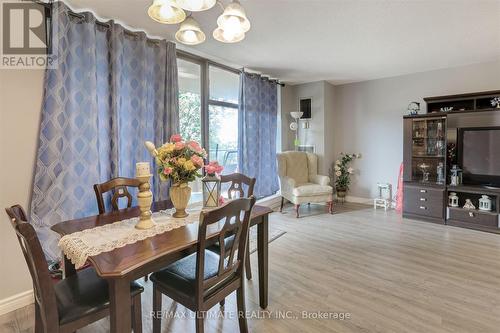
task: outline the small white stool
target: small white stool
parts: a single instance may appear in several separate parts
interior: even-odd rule
[[[374,199],[374,209],[377,209],[377,207],[383,207],[385,211],[392,206],[392,185],[388,183],[378,183],[379,197]]]

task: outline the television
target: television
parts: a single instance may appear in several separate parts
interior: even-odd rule
[[[464,184],[492,186],[500,187],[500,127],[485,127],[483,128],[463,128],[459,129],[458,142],[459,146],[458,153],[459,162],[463,170],[463,180]]]

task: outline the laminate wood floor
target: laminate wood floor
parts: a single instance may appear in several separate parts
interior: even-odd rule
[[[260,311],[258,306],[257,253],[251,255],[254,279],[247,284],[247,307],[250,316],[249,327],[251,332],[287,333],[296,332],[500,332],[500,235],[403,219],[393,211],[386,212],[355,204],[336,205],[336,215],[324,214],[324,206],[303,207],[301,219],[295,219],[291,206],[283,213],[271,214],[270,223],[276,224],[287,233],[270,244],[269,253],[270,300],[268,311]],[[218,306],[212,309],[206,322],[206,332],[239,332],[235,317],[236,301],[233,295],[227,300],[223,315]],[[188,310],[164,297],[163,308],[172,318],[163,320],[163,332],[194,332],[194,323]],[[0,333],[33,332],[33,310],[30,306],[0,317]],[[147,282],[143,300],[144,332],[151,332],[151,285]],[[79,331],[87,333],[107,332],[109,325],[107,319]],[[335,316],[350,316],[342,320]],[[302,319],[304,310],[308,318]],[[319,314],[328,317],[320,319]]]

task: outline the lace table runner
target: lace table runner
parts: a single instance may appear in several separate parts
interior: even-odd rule
[[[189,215],[185,218],[172,218],[170,211],[162,211],[153,213],[152,217],[155,222],[155,226],[151,229],[143,230],[136,229],[135,226],[139,218],[133,218],[89,229],[63,236],[59,242],[59,246],[68,259],[70,259],[77,269],[82,267],[90,256],[93,256],[116,249],[177,228],[199,221],[200,209],[189,210]]]

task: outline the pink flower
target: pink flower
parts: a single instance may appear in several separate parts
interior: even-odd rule
[[[220,196],[219,199],[219,205],[220,205],[224,204],[225,200],[223,196]]]
[[[223,166],[220,166],[218,162],[216,161],[211,161],[209,164],[204,166],[204,167],[206,171],[209,175],[220,174],[223,170]]]
[[[189,141],[187,142],[186,143],[187,147],[191,150],[195,152],[200,152],[202,149],[200,145],[195,141]]]
[[[191,160],[195,165],[199,167],[203,166],[203,162],[204,162],[202,158],[196,155],[193,155],[191,158]]]
[[[171,136],[170,141],[176,143],[182,141],[182,138],[180,134],[175,134]]]
[[[168,167],[166,167],[163,169],[163,173],[166,175],[170,175],[172,172],[173,171],[172,168]]]
[[[185,145],[183,142],[179,141],[175,143],[175,150],[180,150],[184,149]]]

